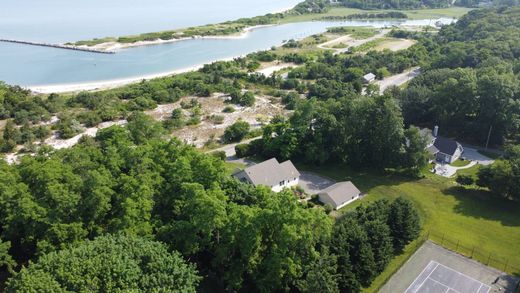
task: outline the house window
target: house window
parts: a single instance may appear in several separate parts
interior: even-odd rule
[[[285,184],[285,180],[284,180],[280,182],[279,185],[282,186]]]

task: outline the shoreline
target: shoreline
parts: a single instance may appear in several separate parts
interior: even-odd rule
[[[108,42],[103,43],[91,46],[86,45],[78,46],[78,48],[95,50],[99,51],[114,52],[125,49],[129,48],[165,44],[185,41],[199,39],[227,39],[229,40],[246,38],[250,32],[254,30],[269,27],[277,25],[275,24],[268,24],[264,25],[258,25],[246,27],[240,32],[238,33],[227,35],[201,36],[184,37],[176,39],[166,40],[159,39],[151,41],[140,41],[132,43]]]
[[[218,59],[199,64],[189,67],[164,72],[156,73],[140,76],[117,79],[85,82],[65,84],[52,84],[44,85],[24,86],[24,88],[29,90],[35,94],[68,93],[75,93],[83,91],[95,91],[108,90],[140,82],[144,80],[150,80],[160,78],[191,72],[197,71],[207,64],[220,61],[230,61],[236,58],[244,57],[244,55]]]
[[[166,40],[158,39],[151,41],[141,41],[130,43],[122,43],[115,41],[106,42],[90,46],[88,45],[81,45],[75,46],[81,49],[92,49],[100,51],[106,51],[111,53],[115,53],[119,50],[135,47],[155,45],[195,39],[237,39],[246,37],[249,32],[259,28],[277,25],[276,23],[270,23],[272,24],[257,25],[245,27],[242,31],[237,33],[226,35],[219,35],[199,36],[185,37],[177,39]],[[291,11],[296,5],[291,6],[275,10],[264,15],[272,14],[276,14],[285,13]],[[180,30],[184,30],[189,28],[180,28]],[[66,45],[65,43],[60,45]]]
[[[84,91],[89,91],[106,90],[140,82],[144,80],[149,80],[179,74],[196,71],[203,67],[205,64],[199,64],[191,67],[159,73],[141,76],[118,79],[86,82],[65,84],[57,84],[41,85],[29,86],[23,87],[37,94],[66,93],[72,93]]]

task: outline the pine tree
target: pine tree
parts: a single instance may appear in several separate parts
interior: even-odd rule
[[[419,215],[416,209],[411,201],[402,197],[400,197],[391,204],[388,220],[388,225],[391,231],[390,231],[393,238],[394,248],[398,252],[403,250],[405,246],[413,240],[418,237],[421,227]]]

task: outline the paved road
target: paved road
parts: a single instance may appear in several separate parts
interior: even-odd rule
[[[241,144],[246,144],[254,140],[261,138],[261,136],[260,136],[249,139],[245,140],[244,140],[240,142],[226,145],[222,147],[215,149],[210,150],[205,153],[211,153],[219,151],[223,151],[225,152],[227,157],[232,157],[236,155],[235,148],[236,145]]]
[[[377,85],[379,85],[381,95],[388,87],[393,86],[399,86],[405,83],[414,78],[418,75],[420,74],[420,67],[416,67],[411,69],[410,69],[399,74],[393,75],[376,82]]]
[[[235,146],[239,144],[246,144],[254,140],[261,138],[261,136],[260,136],[249,139],[245,140],[244,140],[238,143],[229,144],[219,148],[207,151],[206,153],[211,153],[219,151],[224,151],[226,155],[226,160],[227,162],[236,163],[242,164],[248,166],[253,165],[256,163],[255,162],[247,159],[241,158],[237,158],[235,150]]]

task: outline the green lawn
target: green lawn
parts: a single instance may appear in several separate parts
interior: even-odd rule
[[[456,161],[451,164],[450,165],[454,167],[463,167],[471,163],[471,161],[467,160],[458,160]]]
[[[283,19],[280,23],[300,22],[318,20],[324,17],[331,17],[329,16],[339,17],[362,13],[380,13],[389,12],[393,10],[365,10],[350,8],[337,7],[329,10],[328,12],[319,14],[311,14],[290,16]],[[470,11],[470,8],[454,7],[449,8],[437,9],[400,10],[398,11],[406,13],[409,19],[427,19],[444,17],[451,18],[458,18]]]
[[[225,163],[226,172],[227,174],[232,175],[237,169],[241,169],[245,168],[245,165],[240,163],[225,162],[227,163]]]
[[[336,180],[351,180],[361,191],[369,193],[366,197],[337,212],[334,216],[338,217],[364,202],[368,202],[383,198],[393,199],[399,196],[403,196],[413,201],[419,210],[423,224],[423,239],[430,232],[436,235],[444,235],[453,240],[460,240],[460,246],[474,248],[478,251],[492,252],[495,258],[503,262],[508,261],[510,265],[517,266],[517,271],[508,267],[508,272],[520,274],[520,223],[520,203],[516,203],[492,196],[485,190],[458,188],[453,179],[448,179],[432,174],[426,174],[424,179],[412,180],[371,172],[355,172],[343,167],[317,167],[297,166],[302,170],[310,170]],[[374,292],[402,265],[416,249],[409,247],[403,254],[395,258],[384,272],[375,281],[370,288],[365,289],[366,292]],[[476,253],[474,258],[486,264],[488,256],[481,253]],[[474,173],[479,167],[469,168],[468,172]],[[497,268],[503,270],[503,266]]]

